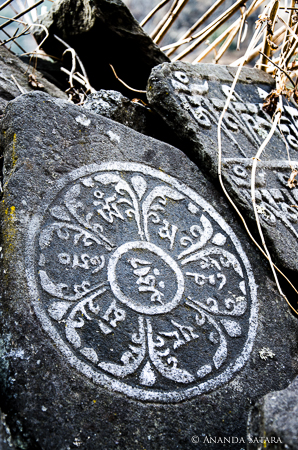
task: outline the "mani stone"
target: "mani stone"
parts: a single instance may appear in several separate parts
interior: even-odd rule
[[[184,150],[201,169],[213,177],[217,178],[218,153],[217,128],[219,119],[236,72],[235,68],[206,64],[193,65],[178,62],[169,64],[164,64],[154,68],[149,79],[147,93],[149,103],[163,118],[184,145]],[[256,190],[257,209],[268,248],[277,263],[288,270],[297,272],[298,268],[297,252],[298,224],[298,187],[289,188],[287,182],[292,172],[288,159],[287,146],[293,168],[298,166],[297,152],[298,148],[298,109],[285,100],[280,129],[277,129],[263,153],[257,165]],[[250,188],[252,163],[259,147],[266,137],[272,125],[271,118],[263,109],[264,100],[274,87],[274,81],[272,77],[258,70],[243,68],[228,110],[224,117],[221,134],[222,138],[222,173],[225,184],[234,201],[251,225],[255,224]]]
[[[3,114],[5,107],[9,101],[20,95],[22,93],[12,78],[12,75],[25,93],[34,90],[33,85],[28,83],[29,76],[33,71],[33,67],[23,62],[15,55],[3,46],[0,46],[0,116]],[[43,86],[42,90],[53,96],[58,98],[67,99],[67,95],[44,77],[41,73],[35,70],[34,74],[38,82],[42,84]]]
[[[66,47],[54,38],[54,34],[62,39],[70,46],[74,48],[84,65],[92,86],[96,89],[107,89],[120,90],[125,96],[131,96],[132,92],[123,86],[114,76],[110,64],[114,66],[118,76],[130,86],[136,89],[144,90],[151,70],[155,66],[169,60],[166,56],[143,30],[124,3],[120,0],[60,0],[54,4],[41,23],[49,30],[49,36],[41,47],[49,54],[60,58]],[[35,36],[39,43],[45,36],[45,31],[40,27],[36,27]]]
[[[248,440],[250,443],[247,448],[251,450],[259,449],[261,447],[257,443],[260,437],[266,437],[270,444],[275,442],[275,445],[267,445],[267,449],[281,450],[285,449],[290,450],[296,450],[298,447],[298,395],[298,378],[295,378],[288,388],[277,392],[271,392],[265,396],[258,402],[254,406],[250,412],[248,423]]]
[[[198,449],[205,449],[204,436],[220,439],[231,436],[244,439],[249,408],[270,391],[284,389],[297,375],[297,322],[277,292],[264,263],[242,230],[233,211],[216,189],[182,151],[134,131],[109,119],[43,93],[29,93],[10,102],[2,122],[1,145],[4,150],[4,183],[1,210],[2,283],[0,380],[2,409],[13,438],[21,429],[30,443],[27,448],[67,449],[81,446],[85,449],[193,449],[193,435]],[[222,446],[217,442],[209,447],[216,450]]]

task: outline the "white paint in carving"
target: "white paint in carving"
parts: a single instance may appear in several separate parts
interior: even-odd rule
[[[266,98],[268,95],[268,93],[264,90],[261,88],[257,87],[258,93],[260,98],[262,99],[266,99]]]
[[[84,186],[89,187],[94,187],[95,184],[93,178],[91,177],[87,177],[89,178],[83,178],[81,181]]]
[[[95,364],[98,362],[98,358],[97,354],[93,348],[83,347],[85,348],[80,349],[80,352],[88,359]]]
[[[147,188],[147,184],[146,180],[142,177],[138,175],[132,177],[131,180],[133,186],[138,196],[139,200],[141,200]]]
[[[71,302],[63,302],[57,301],[59,302],[54,302],[49,306],[48,311],[49,315],[55,320],[60,321],[66,313],[72,304]]]
[[[83,114],[81,115],[80,115],[75,118],[76,122],[86,127],[87,127],[91,124],[91,120],[84,114]]]
[[[221,319],[220,322],[222,323],[226,330],[228,334],[232,337],[236,337],[241,335],[242,333],[241,327],[240,326],[236,321],[228,319]]]
[[[117,144],[121,143],[120,142],[120,136],[115,133],[111,130],[110,129],[107,133],[112,143]]]
[[[143,216],[144,222],[144,228],[146,240],[150,242],[150,236],[148,228],[148,221],[151,216],[152,218],[152,223],[159,223],[160,219],[157,211],[163,212],[165,210],[165,206],[167,202],[167,198],[178,201],[186,198],[181,193],[167,186],[162,185],[154,188],[147,196],[143,202],[142,207]],[[156,202],[154,205],[154,200]]]
[[[75,170],[66,177],[60,179],[53,190],[45,197],[45,202],[40,211],[32,219],[28,231],[26,259],[26,273],[35,311],[45,330],[52,338],[69,363],[95,383],[112,390],[123,393],[133,398],[146,401],[177,402],[215,389],[230,380],[233,375],[244,365],[250,354],[255,336],[257,324],[257,308],[256,287],[251,269],[246,256],[237,238],[231,229],[208,203],[192,190],[174,178],[161,172],[141,164],[112,162],[99,165],[94,164]],[[61,189],[65,187],[70,180],[74,181],[82,177],[101,171],[110,171],[108,170],[128,171],[140,173],[154,177],[172,185],[176,189],[181,191],[210,215],[230,238],[245,267],[248,278],[248,284],[252,302],[248,334],[242,351],[236,359],[234,364],[229,366],[220,374],[213,378],[199,384],[180,390],[165,391],[141,389],[112,378],[108,375],[92,369],[90,365],[77,358],[69,346],[65,343],[52,323],[45,313],[43,306],[39,300],[40,296],[34,273],[35,268],[34,247],[35,240],[39,232],[44,212],[49,206]]]
[[[154,372],[149,362],[147,362],[144,367],[140,375],[139,379],[141,384],[146,386],[150,386],[154,385],[156,381],[156,377]]]
[[[45,265],[46,259],[45,261],[45,256],[42,252],[40,255],[39,262],[39,266],[44,267]],[[0,252],[2,249],[3,248],[0,248]]]
[[[175,77],[181,82],[185,84],[187,84],[189,81],[189,79],[185,72],[181,71],[175,71],[174,74]]]
[[[225,245],[226,241],[226,237],[222,234],[221,233],[217,233],[212,240],[212,243],[215,245],[221,246]]]
[[[171,225],[168,221],[164,219],[163,221],[164,225],[164,227],[159,228],[158,235],[163,239],[168,239],[170,242],[170,250],[172,250],[174,245],[175,238],[178,228],[177,226],[173,225]]]
[[[157,350],[164,346],[164,339],[157,335],[155,341],[153,337],[153,331],[151,321],[148,317],[147,319],[148,346],[150,358],[152,362],[155,367],[161,374],[167,378],[180,383],[189,383],[195,380],[193,376],[187,371],[178,367],[178,362],[176,358],[170,355],[170,350],[166,348],[162,350]]]
[[[181,238],[180,242],[182,246],[186,246],[190,242],[191,244],[186,250],[180,253],[177,257],[179,259],[183,258],[191,253],[193,253],[204,246],[212,236],[213,232],[213,228],[210,222],[203,214],[200,219],[202,226],[198,225],[194,225],[190,227],[190,232],[194,238],[200,237],[196,242],[192,243],[193,242],[191,238],[185,237]],[[180,264],[185,264],[185,259],[184,261]]]
[[[223,255],[220,258],[221,265],[228,268],[228,267],[232,266],[236,273],[238,273],[243,279],[243,272],[240,264],[236,257],[231,253],[221,248],[212,247],[205,250],[202,250],[198,252],[193,254],[181,262],[182,266],[190,262],[197,261],[201,259],[204,260],[207,256],[212,255]],[[215,262],[212,263],[215,264]]]
[[[239,286],[243,294],[246,295],[246,292],[245,281],[241,281],[239,284]]]
[[[143,317],[139,317],[138,321],[139,327],[138,336],[136,332],[132,336],[131,340],[134,345],[129,345],[129,350],[124,353],[121,358],[122,365],[117,364],[108,362],[101,362],[97,365],[106,371],[118,377],[122,378],[126,376],[135,372],[142,362],[145,356],[146,350],[146,338],[145,334],[144,321]]]
[[[71,219],[65,208],[65,207],[58,206],[54,206],[50,211],[53,217],[63,221],[70,221]]]
[[[112,291],[117,299],[132,309],[142,314],[148,314],[152,315],[166,313],[170,311],[178,305],[182,297],[184,290],[184,277],[177,263],[167,254],[161,249],[152,243],[140,241],[133,241],[124,244],[118,248],[110,258],[108,265],[108,278]],[[137,302],[139,294],[133,299],[126,296],[121,289],[121,280],[117,281],[116,270],[117,264],[121,257],[130,250],[147,250],[158,256],[165,263],[172,269],[176,276],[177,282],[177,290],[170,302],[158,306],[154,304],[148,306]]]
[[[210,365],[206,365],[202,366],[197,372],[197,376],[200,378],[203,378],[204,377],[208,374],[212,372],[212,366]]]
[[[199,211],[198,207],[193,204],[194,203],[189,203],[188,205],[188,209],[191,213],[195,214],[199,212]]]

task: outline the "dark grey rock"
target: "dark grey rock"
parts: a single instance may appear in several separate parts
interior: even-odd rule
[[[266,443],[266,448],[274,450],[294,450],[298,448],[298,377],[287,388],[277,392],[272,392],[263,397],[250,411],[248,423],[248,450],[258,450],[264,448],[261,437]]]
[[[173,145],[175,141],[172,131],[159,116],[148,107],[136,99],[133,101],[123,96],[120,92],[101,90],[88,96],[83,106],[88,110],[106,117],[131,128],[138,132],[155,138],[164,141]]]
[[[74,48],[83,62],[92,86],[96,89],[110,89],[120,91],[127,96],[131,96],[132,92],[127,89],[115,78],[109,65],[113,65],[119,77],[132,87],[136,89],[144,90],[151,70],[154,66],[169,60],[153,42],[149,36],[143,31],[128,9],[121,0],[61,0],[54,4],[42,23],[48,28],[50,35],[43,45],[44,50],[49,54],[60,57],[66,48],[53,37],[54,33],[67,42],[67,44]],[[44,36],[44,31],[39,27],[34,34],[40,42]]]
[[[129,127],[141,133],[148,135],[148,128],[147,121],[151,111],[141,104],[134,102],[123,96],[120,92],[100,90],[96,93],[88,95],[83,107],[88,110],[104,116]]]
[[[217,124],[235,74],[235,68],[205,64],[195,66],[184,63],[172,63],[159,66],[153,70],[148,83],[147,95],[150,104],[163,118],[184,144],[184,150],[199,167],[215,179],[217,178],[218,151],[217,136]],[[293,165],[297,166],[298,111],[295,106],[285,102],[284,113],[280,123],[284,138],[278,129],[262,154],[258,167],[256,183],[258,210],[266,241],[275,261],[290,273],[298,270],[297,250],[298,224],[297,208],[298,204],[298,188],[290,189],[287,184],[291,171],[287,157],[286,145],[283,139],[286,139]],[[250,178],[252,159],[271,128],[271,118],[262,108],[265,96],[274,88],[274,80],[269,75],[254,69],[243,69],[230,107],[225,116],[221,134],[222,140],[223,176],[226,185],[234,201],[249,221],[251,225],[255,224],[250,192]]]
[[[0,49],[0,115],[2,115],[5,107],[9,101],[10,101],[21,94],[20,90],[11,77],[13,75],[18,83],[25,92],[29,92],[35,89],[28,83],[28,76],[33,72],[33,68],[23,62],[15,55],[3,46],[1,46]],[[67,95],[52,83],[45,79],[45,77],[39,72],[35,70],[35,75],[38,81],[44,86],[43,91],[48,93],[57,98],[67,99]]]
[[[210,436],[218,441],[208,444],[209,449],[230,448],[222,439],[235,437],[244,448],[248,409],[260,398],[272,390],[284,389],[297,374],[297,322],[275,289],[265,262],[258,255],[239,225],[234,213],[220,194],[183,152],[94,113],[42,93],[29,93],[10,102],[2,122],[1,144],[5,152],[3,198],[1,204],[1,244],[4,253],[2,279],[4,294],[0,327],[3,344],[1,363],[2,408],[5,413],[12,433],[21,427],[37,448],[63,450],[80,446],[85,449],[206,449],[204,440]]]

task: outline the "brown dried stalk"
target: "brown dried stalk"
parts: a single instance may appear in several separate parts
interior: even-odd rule
[[[13,18],[10,19],[5,22],[4,24],[0,25],[0,30],[1,30],[10,24],[14,21],[15,21],[29,12],[33,9],[40,5],[40,4],[44,2],[44,0],[39,0],[38,2],[31,6],[26,9],[26,10],[19,13]]]
[[[216,10],[220,5],[221,7],[222,3],[226,0],[217,0],[206,12],[206,13],[201,16],[199,20],[184,34],[179,41],[179,42],[191,36]],[[175,51],[177,47],[170,49],[167,54],[167,56],[169,56]],[[165,51],[163,49],[163,48],[161,50]]]
[[[226,51],[227,51],[238,32],[240,33],[241,26],[241,22],[239,25],[239,26],[234,28],[229,34],[227,38],[220,48],[215,58],[214,59],[214,63],[218,63],[218,62]],[[197,57],[194,61],[194,63],[197,63]]]
[[[168,19],[165,23],[164,25],[156,36],[154,40],[154,41],[157,45],[163,38],[170,28],[174,23],[183,9],[185,7],[189,0],[180,0],[180,1],[177,6],[174,10],[170,15]]]
[[[157,12],[171,0],[162,0],[156,7],[152,9],[144,19],[140,22],[140,26],[142,27],[146,26],[145,25],[155,14]]]
[[[125,87],[132,91],[140,93],[142,93],[146,94],[146,90],[139,90],[132,88],[126,84],[123,80],[120,79],[116,73],[116,72],[114,68],[111,64],[109,64],[117,80],[122,83]]]
[[[238,32],[240,21],[240,19],[238,19],[226,30],[216,39],[195,59],[196,63],[200,62],[211,52],[225,39],[226,39],[228,35],[236,29]]]
[[[150,36],[152,39],[156,39],[155,38],[160,31],[171,15],[177,6],[179,2],[179,0],[173,0],[173,2],[170,8],[170,9],[164,16],[154,29],[150,34]]]
[[[220,16],[216,19],[209,25],[202,30],[202,31],[197,34],[192,36],[188,41],[195,40],[195,41],[177,56],[172,60],[175,61],[180,60],[195,49],[200,45],[228,20],[233,15],[234,15],[245,2],[245,0],[239,0],[235,3]]]
[[[0,6],[0,11],[10,4],[10,2],[11,4],[13,0],[8,0],[1,5]]]
[[[26,52],[26,50],[24,50],[24,48],[16,41],[14,41],[14,44],[17,45],[22,52]],[[11,38],[10,34],[4,29],[1,31],[9,38]]]
[[[261,60],[257,67],[261,69],[261,70],[266,71],[267,64],[268,62],[268,58],[266,58],[271,56],[271,46],[274,29],[275,24],[278,10],[279,6],[279,0],[276,0],[273,4],[270,10],[269,15],[267,22],[267,27],[266,32],[264,35],[263,41],[262,56]]]
[[[0,46],[2,46],[8,43],[9,42],[13,41],[18,38],[22,36],[23,35],[28,34],[29,29],[30,31],[30,26],[29,26],[25,28],[18,34],[15,33],[17,33],[19,29],[17,29],[13,36],[6,40],[1,43]]]
[[[259,55],[259,53],[262,49],[263,44],[260,44],[252,50],[250,54],[245,58],[245,63],[243,64],[247,64],[249,63]],[[274,42],[274,43],[284,34],[286,30],[286,26],[283,26],[278,29],[275,33],[272,38],[272,42]],[[230,66],[234,67],[238,66],[243,62],[244,58],[243,56],[232,63],[231,62]]]

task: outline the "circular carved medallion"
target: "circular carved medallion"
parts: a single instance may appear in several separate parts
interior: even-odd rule
[[[27,248],[27,275],[35,310],[43,326],[73,366],[97,383],[140,400],[171,402],[186,399],[215,388],[227,382],[245,363],[249,356],[255,335],[257,322],[256,287],[248,260],[235,234],[219,214],[194,191],[169,175],[141,164],[120,162],[87,166],[75,171],[57,183],[57,187],[50,193],[41,211],[31,220]]]

